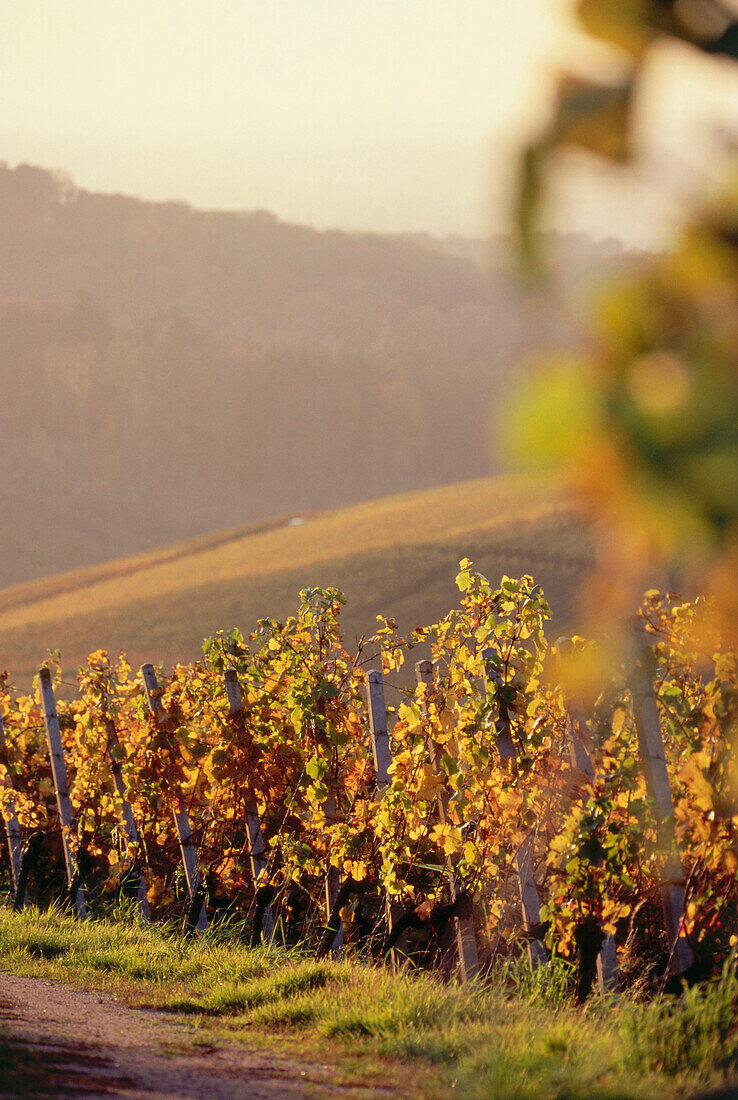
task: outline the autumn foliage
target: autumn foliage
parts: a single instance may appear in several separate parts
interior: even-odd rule
[[[187,907],[171,808],[181,797],[190,816],[211,912],[253,920],[255,889],[250,869],[246,806],[256,800],[264,839],[278,935],[286,940],[316,942],[325,919],[323,886],[331,864],[350,887],[343,915],[348,947],[378,953],[386,930],[385,897],[422,915],[449,898],[448,858],[471,898],[482,959],[522,950],[525,940],[515,878],[515,855],[530,837],[544,924],[536,932],[557,953],[575,953],[577,928],[589,920],[617,937],[623,970],[638,975],[669,953],[659,917],[644,927],[638,916],[657,913],[662,858],[658,822],[642,776],[626,667],[603,674],[595,646],[581,638],[553,647],[543,630],[550,613],[543,592],[531,577],[505,578],[496,589],[465,560],[458,575],[461,603],[440,621],[401,639],[391,621],[379,620],[377,633],[349,654],[338,629],[343,596],[335,589],[303,591],[297,614],[283,623],[264,619],[247,640],[236,629],[205,640],[202,661],[159,672],[164,720],[152,720],[140,680],[121,656],[117,662],[98,650],[79,672],[79,697],[58,705],[74,807],[80,865],[92,909],[120,904],[133,866],[143,868],[154,915],[178,915]],[[738,848],[735,755],[731,740],[737,714],[736,659],[714,637],[712,650],[704,650],[703,605],[650,591],[641,610],[655,653],[654,683],[666,746],[687,895],[685,933],[706,965],[716,965],[736,941]],[[4,681],[1,705],[7,745],[0,771],[11,786],[24,836],[44,836],[31,894],[43,902],[64,889],[56,813],[41,711],[33,695],[15,697]],[[388,695],[393,762],[388,786],[375,784],[364,687],[366,669],[382,662]],[[112,773],[112,760],[119,762],[139,832],[139,850],[125,841]],[[411,689],[401,677],[411,650],[427,655],[430,646],[434,681]],[[593,763],[593,779],[571,764],[572,722]],[[242,711],[232,715],[222,674],[235,668],[244,698]],[[432,965],[433,954],[418,934],[409,945],[418,962]],[[516,748],[512,758],[498,751],[503,732]],[[583,665],[588,669],[585,694],[575,675]],[[445,822],[438,819],[439,794],[448,806]],[[602,680],[593,692],[593,668]]]

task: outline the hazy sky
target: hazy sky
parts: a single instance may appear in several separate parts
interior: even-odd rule
[[[603,71],[603,56],[577,32],[564,0],[0,0],[0,159],[12,164],[24,161],[68,172],[80,186],[213,207],[270,209],[287,219],[324,226],[478,234],[503,229],[516,147],[544,116],[558,65]],[[672,53],[658,59],[651,74],[644,132],[650,135],[656,174],[683,183],[701,169],[707,154],[694,139],[718,108],[738,119],[738,81],[706,62],[676,65]],[[585,228],[599,236],[612,234],[647,243],[674,217],[661,189],[622,181],[618,174],[582,164],[560,177],[555,218],[563,228]]]

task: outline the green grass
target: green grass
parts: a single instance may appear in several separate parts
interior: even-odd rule
[[[299,1058],[313,1057],[339,1065],[350,1082],[358,1074],[364,1083],[382,1080],[394,1085],[398,1096],[440,1098],[452,1093],[467,1100],[599,1100],[690,1097],[734,1074],[738,1065],[738,981],[728,967],[721,981],[686,993],[681,999],[640,1004],[624,998],[609,1001],[594,997],[584,1009],[576,1009],[570,999],[571,971],[562,961],[532,977],[521,962],[509,963],[485,983],[445,986],[427,975],[392,974],[386,970],[352,960],[316,962],[293,951],[245,948],[227,928],[199,941],[161,930],[107,922],[80,924],[55,912],[16,914],[2,908],[0,912],[0,954],[4,967],[18,973],[62,979],[88,987],[111,989],[130,1003],[198,1016],[203,1034],[215,1041],[244,1040],[276,1047]]]
[[[468,556],[492,579],[531,571],[544,586],[560,626],[574,618],[578,585],[591,559],[591,547],[580,517],[560,490],[537,479],[513,477],[485,479],[363,503],[335,511],[306,516],[301,524],[289,526],[287,518],[165,548],[160,551],[0,591],[0,631],[3,637],[3,663],[16,683],[25,688],[49,649],[61,647],[63,666],[72,674],[91,650],[126,651],[134,665],[148,659],[167,664],[199,657],[202,638],[236,625],[249,632],[260,617],[284,618],[296,609],[299,589],[315,585],[340,587],[349,596],[343,619],[347,641],[373,632],[377,612],[397,617],[403,631],[436,619],[459,600],[454,581],[460,557]]]

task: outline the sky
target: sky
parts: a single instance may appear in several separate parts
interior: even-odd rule
[[[595,76],[610,73],[617,61],[577,31],[568,0],[22,0],[0,0],[0,161],[31,163],[65,172],[81,187],[214,208],[271,210],[284,219],[325,227],[481,236],[506,231],[518,149],[545,120],[558,72],[565,66]],[[551,222],[558,227],[650,246],[668,235],[678,210],[677,195],[710,172],[710,143],[700,139],[715,117],[738,119],[738,83],[722,65],[683,58],[677,48],[660,52],[647,75],[640,138],[647,156],[643,176],[636,180],[578,155],[565,162],[554,180]]]

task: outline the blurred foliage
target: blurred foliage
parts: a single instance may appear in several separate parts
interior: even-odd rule
[[[735,637],[738,620],[738,296],[738,171],[733,163],[733,175],[711,199],[693,211],[672,250],[635,265],[634,272],[604,297],[596,314],[588,352],[580,360],[548,363],[515,419],[513,431],[518,458],[569,466],[576,484],[610,534],[602,541],[600,571],[590,591],[591,603],[609,622],[632,607],[636,592],[655,575],[673,584],[696,584],[716,595],[722,626]],[[576,11],[586,30],[622,52],[626,72],[616,85],[600,85],[566,77],[560,82],[553,122],[524,155],[518,202],[522,249],[531,264],[537,265],[535,225],[549,158],[561,147],[576,146],[624,164],[634,157],[632,132],[639,84],[653,48],[668,38],[680,40],[701,51],[738,61],[738,19],[734,8],[716,0],[581,0]]]

